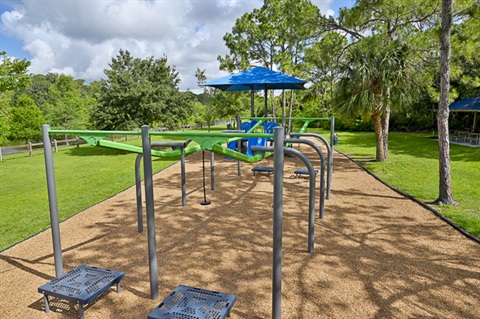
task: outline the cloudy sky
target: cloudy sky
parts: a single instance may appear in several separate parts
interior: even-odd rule
[[[224,55],[228,53],[222,37],[232,29],[236,19],[262,5],[263,1],[259,0],[0,0],[0,51],[7,51],[7,56],[26,58],[31,61],[30,73],[45,74],[49,72],[62,73],[90,81],[104,77],[103,71],[120,48],[130,51],[134,57],[144,58],[151,56],[158,57],[167,56],[169,65],[175,65],[181,79],[180,89],[197,91],[198,87],[194,75],[197,67],[205,69],[209,80],[228,74],[219,70],[218,55]],[[336,15],[339,8],[351,6],[355,0],[318,0],[313,2],[325,14]]]

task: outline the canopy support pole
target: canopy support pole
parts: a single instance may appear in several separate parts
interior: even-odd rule
[[[268,115],[268,91],[266,88],[264,91],[264,117],[267,117]]]
[[[254,91],[253,89],[249,92],[251,92],[251,116],[254,117],[255,115],[255,110],[254,95]]]

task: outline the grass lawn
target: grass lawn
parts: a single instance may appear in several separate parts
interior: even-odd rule
[[[389,133],[389,160],[383,163],[374,162],[375,154],[375,137],[373,133],[354,132],[356,133],[338,132],[339,138],[339,144],[335,148],[352,157],[388,184],[413,196],[427,203],[431,203],[437,199],[439,192],[439,179],[438,142],[431,138],[431,134],[407,133]],[[455,207],[430,205],[435,209],[471,234],[480,238],[480,148],[450,144],[452,190],[454,199],[459,205]]]
[[[135,184],[135,174],[134,165],[137,154],[105,148],[82,145],[80,148],[74,147],[61,148],[58,153],[54,153],[54,161],[58,203],[60,220],[63,220]],[[46,177],[43,151],[36,151],[32,157],[28,157],[28,153],[5,156],[0,164],[0,251],[49,227],[50,223]],[[175,163],[178,159],[161,159],[153,157],[153,170],[156,172]],[[133,138],[126,142],[130,144],[141,146],[141,138]],[[152,141],[161,141],[161,137],[154,137]]]

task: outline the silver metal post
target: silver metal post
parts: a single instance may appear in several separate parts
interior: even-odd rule
[[[316,144],[311,141],[302,139],[285,139],[283,143],[299,143],[306,144],[312,147],[316,151],[319,156],[320,160],[320,171],[319,169],[320,175],[320,192],[319,199],[320,197],[319,218],[324,220],[325,192],[325,159],[323,154],[320,148]],[[315,190],[315,184],[313,184],[313,190]],[[310,192],[312,186],[310,184]]]
[[[238,130],[242,130],[241,119],[240,115],[237,115],[237,124]],[[237,171],[238,176],[241,176],[241,160],[237,161]],[[239,152],[241,152],[242,144],[242,139],[239,139],[237,143],[238,151]]]
[[[152,159],[151,152],[151,146],[149,136],[149,125],[145,125],[141,127],[142,136],[143,158],[144,165],[145,187],[146,212],[147,216],[147,227],[148,247],[150,282],[151,299],[158,299],[158,267],[156,247],[156,235],[155,224],[154,207],[153,184]]]
[[[181,170],[182,196],[182,206],[186,206],[186,173],[185,154],[185,145],[186,147],[185,143],[181,150]]]
[[[315,216],[315,174],[313,166],[306,156],[298,150],[288,147],[284,147],[283,152],[289,154],[293,155],[297,157],[302,160],[305,164],[309,173],[310,181],[309,194],[309,198],[308,237],[308,252],[312,254],[314,253],[314,238]],[[254,152],[270,152],[274,151],[274,147],[256,146],[252,146],[251,149]]]
[[[326,139],[322,136],[318,134],[314,133],[290,133],[291,137],[302,136],[309,136],[314,137],[322,141],[327,149],[328,163],[327,183],[326,198],[326,199],[330,199],[330,192],[332,179],[333,167],[333,152],[332,148]]]
[[[48,131],[50,126],[45,123],[42,127],[43,142],[46,173],[50,213],[51,226],[55,269],[56,277],[63,275],[64,271],[63,266],[61,242],[59,223],[57,198],[56,187],[52,149],[51,143]]]
[[[142,202],[142,198],[141,179],[141,175],[140,166],[143,155],[142,154],[138,154],[136,158],[135,165],[135,171],[136,191],[136,195],[137,213],[137,217],[138,231],[139,233],[143,232],[143,223]]]
[[[214,153],[212,152],[210,152],[210,163],[211,169],[210,173],[211,177],[211,190],[213,191],[215,187],[214,176],[214,168],[215,170],[214,163]]]
[[[274,188],[273,199],[274,203],[273,218],[273,264],[272,287],[272,319],[281,319],[281,308],[282,298],[281,294],[282,288],[282,239],[283,217],[283,188],[284,166],[284,148],[283,143],[284,131],[284,127],[276,127],[274,130]]]

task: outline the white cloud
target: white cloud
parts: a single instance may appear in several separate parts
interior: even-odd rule
[[[34,73],[63,72],[88,81],[97,80],[104,76],[103,72],[120,49],[129,50],[133,56],[143,58],[151,56],[159,58],[166,55],[170,65],[175,65],[182,81],[179,88],[194,90],[198,89],[194,75],[197,67],[207,70],[207,78],[212,79],[227,74],[218,70],[217,56],[228,53],[222,37],[231,30],[237,18],[263,4],[263,0],[25,0],[8,2],[15,9],[2,13],[1,18],[3,29],[23,43],[23,50],[27,51],[32,58],[30,71]],[[322,13],[328,12],[332,0],[312,2],[321,8]]]

